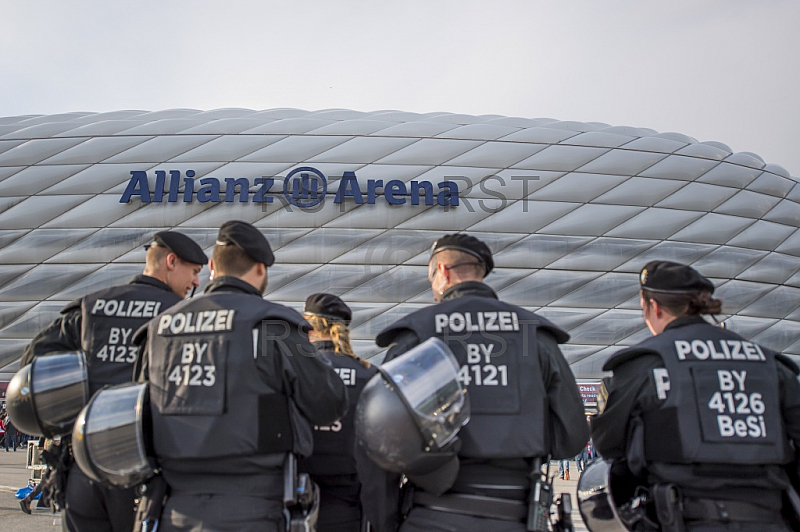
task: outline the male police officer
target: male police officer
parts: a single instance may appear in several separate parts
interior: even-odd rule
[[[354,413],[361,392],[377,371],[369,362],[360,358],[354,353],[349,336],[352,311],[339,297],[328,293],[318,293],[307,297],[303,313],[312,328],[308,335],[319,354],[331,363],[347,388],[350,407],[346,415],[332,426],[315,426],[313,455],[299,463],[299,470],[309,473],[320,489],[321,499],[318,527],[319,531],[338,532],[359,532],[364,521],[368,520],[376,532],[397,530],[395,507],[398,503],[399,487],[396,477],[384,471],[371,461],[356,443]]]
[[[170,308],[148,324],[146,345],[141,355],[140,381],[149,378],[155,454],[171,493],[162,513],[160,530],[271,531],[284,530],[283,509],[283,464],[288,452],[306,456],[312,451],[312,425],[331,425],[345,413],[348,404],[344,385],[331,366],[317,356],[307,337],[308,325],[299,313],[261,298],[267,284],[267,269],[275,260],[267,240],[254,226],[242,221],[228,221],[220,229],[209,266],[216,276],[203,295]]]
[[[82,350],[86,355],[90,393],[93,394],[102,387],[131,381],[133,364],[139,351],[131,341],[134,332],[152,318],[184,298],[191,288],[199,285],[198,274],[208,259],[199,245],[189,237],[172,230],[155,233],[153,242],[146,246],[146,263],[143,274],[135,276],[129,284],[104,289],[75,300],[62,309],[62,315],[36,336],[23,353],[21,365],[29,364],[34,357],[56,352]],[[88,479],[78,467],[70,467],[66,491],[66,522],[68,529],[80,531],[131,530],[134,516],[134,490],[105,489]]]
[[[797,367],[788,359],[745,339],[733,332],[706,322],[700,315],[720,313],[722,302],[711,297],[715,286],[691,267],[667,261],[652,261],[640,273],[641,301],[645,321],[654,336],[609,358],[603,369],[615,373],[607,384],[608,392],[605,408],[591,423],[594,444],[604,458],[615,459],[612,471],[617,475],[632,473],[650,489],[662,530],[716,531],[721,530],[788,531],[781,519],[781,491],[789,486],[783,467],[794,459],[791,443],[800,444],[800,384],[797,380]]]
[[[429,279],[437,305],[416,311],[383,330],[376,339],[379,346],[390,346],[386,359],[395,358],[427,338],[438,337],[448,344],[461,365],[459,378],[467,387],[471,405],[471,419],[459,434],[461,445],[458,455],[460,470],[454,483],[443,496],[427,493],[426,488],[439,493],[448,487],[430,478],[418,483],[411,510],[401,530],[430,530],[444,523],[447,528],[470,531],[524,530],[531,469],[536,460],[552,455],[557,458],[574,456],[589,438],[583,407],[574,378],[558,346],[569,336],[552,323],[522,308],[499,301],[494,291],[482,281],[494,266],[491,252],[484,242],[465,234],[450,234],[433,243],[429,265]],[[441,472],[429,476],[442,478],[453,467],[446,465]],[[470,504],[476,495],[482,504]]]

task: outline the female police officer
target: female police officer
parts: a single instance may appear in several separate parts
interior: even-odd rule
[[[392,483],[394,478],[374,464],[356,444],[356,438],[353,412],[364,387],[377,372],[369,362],[360,358],[354,353],[349,336],[352,311],[338,296],[326,293],[318,293],[307,297],[303,314],[312,328],[308,336],[318,353],[332,364],[347,389],[350,407],[348,413],[332,426],[314,426],[314,452],[312,456],[299,462],[301,472],[308,472],[320,488],[321,499],[317,530],[329,532],[359,532],[364,521],[369,520],[374,531],[394,530],[396,526],[396,511],[399,485]]]
[[[615,372],[609,381],[606,408],[592,423],[592,434],[596,447],[605,458],[616,459],[615,472],[624,464],[648,486],[662,530],[715,531],[719,530],[788,531],[781,517],[782,491],[790,487],[784,467],[794,459],[793,445],[800,443],[800,388],[796,376],[798,369],[790,360],[723,328],[707,322],[700,315],[720,313],[722,302],[711,297],[715,286],[691,267],[667,261],[651,261],[640,271],[641,305],[647,326],[655,336],[612,356],[602,369]]]

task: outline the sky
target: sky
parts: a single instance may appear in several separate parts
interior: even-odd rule
[[[595,122],[686,134],[700,141],[720,141],[736,151],[752,152],[800,177],[800,3],[796,0],[409,0],[397,1],[146,0],[6,1],[0,4],[0,117],[80,111],[245,108],[353,109],[363,111],[390,109],[415,112],[446,112]]]

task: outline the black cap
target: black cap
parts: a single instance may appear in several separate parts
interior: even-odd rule
[[[431,257],[442,251],[450,249],[464,252],[472,255],[478,259],[485,269],[485,275],[489,274],[493,268],[494,264],[491,251],[485,243],[475,237],[462,233],[448,234],[434,242],[431,249]]]
[[[259,230],[251,224],[243,221],[232,220],[224,223],[220,228],[215,244],[222,246],[227,245],[235,245],[241,249],[254,260],[267,266],[272,266],[274,262],[274,256],[270,246],[267,240]]]
[[[162,231],[155,234],[152,242],[144,246],[146,250],[153,245],[166,248],[172,251],[182,260],[190,263],[204,265],[208,262],[208,258],[205,254],[200,246],[191,238],[181,233],[173,231]]]
[[[666,261],[651,261],[641,270],[639,279],[641,288],[658,293],[673,293],[678,294],[700,292],[708,292],[713,293],[714,289],[713,283],[694,269],[682,264]]]
[[[352,317],[352,311],[344,302],[340,297],[327,293],[319,293],[309,296],[306,300],[303,312],[338,321],[342,321],[349,325]]]

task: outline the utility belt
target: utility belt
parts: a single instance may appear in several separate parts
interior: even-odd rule
[[[165,466],[161,470],[172,491],[184,493],[220,494],[241,493],[273,500],[280,501],[284,491],[284,475],[282,470],[278,469],[274,471],[258,470],[253,466],[250,474],[219,474],[215,472],[204,472],[200,470],[191,472],[169,469]]]
[[[456,481],[453,490],[440,496],[436,496],[423,491],[416,491],[403,499],[414,505],[434,510],[525,524],[526,531],[543,532],[552,530],[562,532],[574,530],[571,519],[572,506],[570,494],[564,493],[554,501],[552,479],[549,475],[549,458],[545,460],[548,465],[545,472],[541,471],[542,459],[538,457],[532,461],[527,478],[521,478],[516,474],[510,474],[510,478],[504,478],[499,484],[488,479],[481,481],[480,475],[459,475],[461,482]],[[554,502],[556,506],[556,517],[554,521],[551,509]],[[405,515],[407,506],[401,511]],[[466,477],[473,477],[468,482]]]
[[[455,493],[448,493],[441,496],[437,496],[421,491],[415,491],[413,495],[413,504],[433,510],[515,522],[524,522],[528,515],[528,504],[524,501],[511,500],[479,495]]]
[[[459,473],[452,487],[444,494],[437,496],[417,488],[413,490],[412,504],[440,511],[518,522],[524,522],[528,515],[528,504],[527,500],[531,483],[526,472],[512,471],[486,464],[465,466]]]
[[[780,522],[781,517],[778,512],[753,504],[741,501],[698,498],[684,498],[679,488],[672,484],[655,484],[650,489],[660,527],[661,532],[682,532],[686,530],[686,523],[697,522],[716,522],[720,523],[743,522],[773,523]]]
[[[686,521],[752,522],[768,523],[780,521],[779,513],[757,505],[739,501],[704,499],[683,499],[683,516]]]
[[[319,509],[320,494],[317,487],[306,473],[298,473],[296,459],[294,453],[287,453],[284,458],[282,471],[273,475],[267,474],[241,478],[269,485],[268,490],[279,487],[282,494],[279,499],[283,504],[287,532],[315,532]],[[171,490],[182,492],[172,483],[168,483],[164,476],[159,472],[140,488],[134,532],[155,532],[158,528],[164,506]],[[228,486],[220,493],[229,493],[237,490],[251,494],[255,485],[242,484],[238,486]],[[197,475],[193,481],[201,479],[207,485],[219,484],[220,475]],[[188,492],[202,493],[205,491],[194,491],[192,483],[185,483],[184,487],[189,487]],[[186,478],[177,477],[182,481]]]
[[[357,472],[355,462],[352,457],[332,454],[313,454],[312,456],[297,461],[301,471],[310,473],[313,476],[357,476]]]

